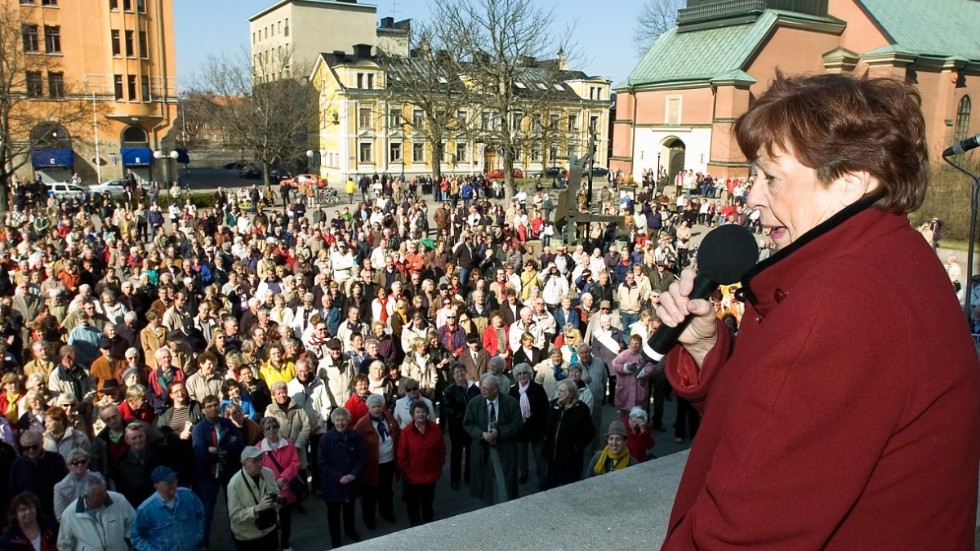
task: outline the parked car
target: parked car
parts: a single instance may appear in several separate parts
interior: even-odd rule
[[[249,163],[244,160],[239,160],[223,165],[223,168],[229,170],[239,170],[246,167]]]
[[[596,166],[592,170],[592,174],[593,178],[598,177],[608,177],[609,171],[606,167]]]
[[[97,193],[101,195],[105,195],[107,194],[114,197],[122,196],[124,193],[125,179],[114,179],[98,184],[89,186],[90,193]]]
[[[320,189],[326,188],[328,184],[327,180],[318,177],[318,176],[310,174],[300,174],[288,180],[292,188],[299,188],[311,184],[315,182],[316,187]]]
[[[496,169],[487,173],[486,177],[489,179],[504,179],[504,173],[503,169]],[[512,174],[513,178],[524,178],[522,170],[515,168]]]
[[[82,199],[90,192],[79,186],[65,182],[52,182],[46,184],[48,195],[60,198],[71,198]]]
[[[254,165],[248,165],[241,168],[239,172],[239,177],[247,179],[262,179],[262,171],[258,166]]]
[[[555,178],[560,177],[564,178],[567,177],[567,171],[565,168],[558,166],[552,166],[545,169],[543,176],[547,178]]]

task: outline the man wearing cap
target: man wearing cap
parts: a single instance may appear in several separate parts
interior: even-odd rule
[[[90,549],[98,549],[104,551],[129,551],[131,547],[129,539],[135,512],[123,495],[112,491],[108,491],[106,482],[100,473],[90,471],[80,483],[78,492],[82,496],[67,508],[63,515],[58,537],[58,549],[62,551],[82,551]]]
[[[625,426],[621,421],[617,420],[611,422],[606,434],[606,446],[594,454],[586,471],[586,476],[590,477],[600,475],[619,470],[638,464],[637,460],[631,457],[626,445],[627,433]]]
[[[272,470],[263,466],[263,451],[253,446],[247,446],[240,452],[241,468],[230,480],[227,494],[230,525],[236,549],[240,551],[264,551],[278,549],[277,520],[277,512],[280,507],[279,496],[279,489]],[[274,512],[262,514],[265,510]]]
[[[468,379],[475,383],[488,371],[488,367],[491,357],[489,353],[481,347],[481,338],[476,335],[472,335],[467,338],[467,350],[463,351],[458,357],[465,367]]]

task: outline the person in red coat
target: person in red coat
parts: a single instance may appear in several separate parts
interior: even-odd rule
[[[703,419],[678,489],[663,549],[667,551],[694,549],[973,549],[975,534],[976,490],[980,451],[980,364],[963,314],[936,253],[910,225],[907,215],[919,207],[925,195],[930,169],[920,97],[913,84],[889,79],[857,79],[844,75],[779,78],[734,125],[741,150],[753,164],[754,181],[747,199],[777,250],[742,277],[746,310],[736,338],[716,317],[710,302],[690,297],[694,274],[688,270],[661,300],[658,317],[670,327],[689,316],[693,319],[666,360],[666,373],[676,393],[703,411]]]
[[[492,356],[500,356],[506,360],[509,369],[511,363],[510,351],[508,346],[509,340],[509,326],[503,323],[502,317],[499,311],[495,311],[490,313],[490,322],[484,331],[482,337],[482,347]]]
[[[352,428],[356,426],[357,421],[368,414],[367,398],[371,395],[370,390],[370,382],[367,375],[359,374],[352,379],[352,385],[355,391],[350,397],[344,405],[350,414],[350,422]]]
[[[654,447],[655,443],[651,433],[646,411],[641,407],[637,406],[632,408],[627,416],[624,416],[621,420],[627,431],[627,436],[626,445],[631,456],[639,462],[644,462],[650,459],[648,451]]]
[[[416,401],[411,408],[413,421],[402,430],[397,445],[397,465],[405,480],[404,498],[410,523],[413,526],[430,522],[434,519],[433,503],[436,483],[440,477],[446,454],[445,442],[438,424],[428,419],[429,414],[427,405],[421,401]]]
[[[367,461],[362,477],[363,484],[362,511],[365,526],[371,529],[375,529],[375,513],[379,512],[381,517],[390,522],[395,523],[393,499],[393,483],[396,466],[395,454],[400,428],[393,416],[385,408],[385,396],[378,394],[371,394],[366,400],[368,414],[360,419],[353,429],[361,435],[367,449]]]

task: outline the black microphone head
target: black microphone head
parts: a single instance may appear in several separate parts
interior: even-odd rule
[[[717,284],[728,285],[738,282],[758,261],[759,251],[756,240],[752,232],[738,224],[725,224],[709,232],[703,239],[697,251],[697,259],[699,274]]]

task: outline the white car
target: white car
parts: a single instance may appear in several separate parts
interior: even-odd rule
[[[124,192],[125,179],[114,179],[95,185],[88,186],[91,193],[98,193],[102,196],[107,194],[114,197],[122,196]]]
[[[88,191],[77,185],[65,182],[51,182],[46,184],[48,195],[63,198],[75,198],[80,199],[85,197],[88,193]]]

